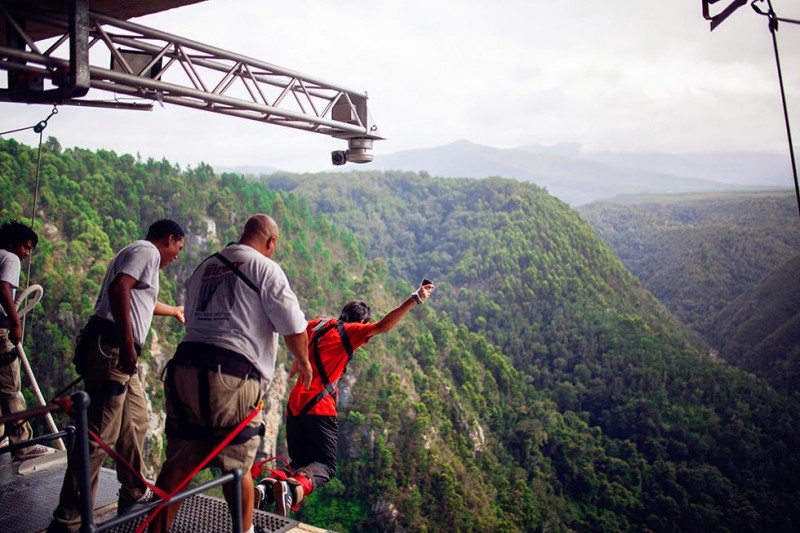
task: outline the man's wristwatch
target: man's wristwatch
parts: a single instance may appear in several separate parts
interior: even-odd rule
[[[419,305],[423,303],[423,301],[417,292],[413,292],[411,295],[411,297],[415,302],[418,306]]]

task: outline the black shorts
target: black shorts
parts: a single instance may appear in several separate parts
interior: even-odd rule
[[[302,415],[300,416],[287,416],[286,423],[287,445],[293,471],[304,470],[311,475],[314,489],[327,482],[335,475],[336,471],[338,436],[338,421],[336,416]]]

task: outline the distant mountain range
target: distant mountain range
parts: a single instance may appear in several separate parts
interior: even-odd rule
[[[444,146],[400,152],[376,157],[371,167],[387,170],[425,171],[435,176],[452,177],[476,177],[501,176],[535,183],[569,204],[578,205],[625,194],[716,192],[792,186],[789,156],[765,152],[714,152],[689,154],[608,152],[582,152],[580,144],[561,144],[550,146],[532,145],[509,149],[488,147],[462,140]]]
[[[580,144],[529,145],[508,149],[479,145],[464,139],[442,146],[376,155],[375,160],[368,165],[344,167],[362,170],[393,170],[426,172],[432,176],[481,178],[499,176],[537,184],[568,204],[576,206],[620,195],[744,191],[768,188],[792,188],[793,184],[789,154],[766,152],[710,152],[677,154],[657,152],[584,152]],[[254,175],[275,173],[274,167],[215,167],[216,172],[228,171]]]

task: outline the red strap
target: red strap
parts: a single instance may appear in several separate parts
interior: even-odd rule
[[[121,456],[89,428],[88,433],[107,454],[112,457],[117,464],[123,466],[136,475],[140,481],[141,481],[156,494],[159,498],[168,500],[170,495],[147,480],[142,476],[140,472],[135,469]]]
[[[135,474],[138,478],[142,482],[159,497],[163,499],[169,495],[143,477],[141,473],[130,465],[127,461],[90,429],[88,429],[88,433],[95,441],[108,455],[112,457],[115,462],[123,466]],[[53,400],[64,412],[71,415],[73,412],[73,403],[71,397],[61,397]]]
[[[305,473],[298,473],[293,476],[293,479],[302,487],[303,491],[303,499],[309,495],[313,492],[313,485],[310,479],[306,477]],[[291,509],[296,512],[299,508],[302,502],[296,502]]]
[[[294,475],[288,460],[281,456],[272,456],[256,463],[255,462],[251,470],[251,475],[254,479],[258,479],[265,470],[271,473],[268,477],[280,480],[284,480],[288,477]],[[263,466],[266,462],[279,461],[285,465],[284,469],[279,470],[277,469],[270,469]]]
[[[256,417],[263,407],[263,402],[255,409],[243,420],[237,425],[235,429],[218,444],[206,457],[176,488],[173,492],[162,497],[163,502],[157,507],[137,529],[135,533],[142,533],[147,530],[147,526],[153,521],[174,495],[178,493],[192,480],[195,475],[205,468],[207,464],[227,446],[230,441],[234,438]],[[160,492],[164,492],[159,489]]]
[[[63,412],[69,415],[73,415],[73,403],[71,397],[58,397],[51,400],[60,407]]]

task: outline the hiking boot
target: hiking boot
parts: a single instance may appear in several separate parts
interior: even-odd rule
[[[55,450],[38,444],[19,451],[13,455],[13,461],[19,462],[24,461],[45,455],[56,452]]]
[[[138,509],[156,500],[157,498],[153,492],[148,488],[140,498],[134,499],[124,495],[120,491],[117,512],[117,516],[121,515],[133,510]]]
[[[293,497],[290,485],[285,481],[278,481],[273,484],[273,496],[275,501],[274,514],[279,516],[286,517],[293,504]]]
[[[265,481],[254,486],[255,499],[254,504],[254,508],[267,512],[271,512],[269,505],[274,504],[273,487],[275,480],[263,480]]]

